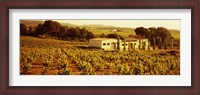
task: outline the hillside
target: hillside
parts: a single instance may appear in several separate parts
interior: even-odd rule
[[[116,27],[112,25],[107,25],[97,24],[81,25],[76,25],[68,23],[59,23],[63,26],[74,27],[84,27],[95,34],[95,35],[99,35],[104,34],[114,33],[115,30],[117,30],[117,34],[121,35],[125,37],[126,37],[131,34],[131,35],[135,35],[135,33],[134,28],[124,27]],[[41,23],[42,24],[45,22],[42,20],[20,20],[20,23],[22,23],[26,25],[27,26],[36,26]],[[172,29],[168,29],[173,37],[176,39],[180,39],[180,31]]]
[[[180,75],[180,51],[173,52],[175,51],[158,50],[152,51],[135,51],[113,52],[108,52],[96,49],[90,50],[92,49],[84,49],[76,47],[83,43],[77,43],[65,41],[56,40],[48,39],[44,39],[26,36],[21,36],[20,39],[20,75]]]
[[[173,38],[174,37],[176,39],[180,39],[180,31],[179,30],[169,29],[170,32]]]
[[[91,30],[95,29],[106,30],[112,30],[117,29],[121,30],[119,29],[124,30],[124,29],[127,30],[131,30],[134,28],[122,27],[117,27],[110,25],[106,25],[96,24],[82,25],[78,25],[67,23],[59,23],[63,26],[76,27],[84,27]],[[20,23],[22,23],[28,26],[36,26],[41,23],[42,24],[45,22],[41,20],[20,20]]]

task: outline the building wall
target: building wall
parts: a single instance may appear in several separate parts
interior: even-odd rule
[[[92,47],[97,47],[101,48],[102,44],[102,41],[100,40],[89,40],[89,46]]]
[[[129,42],[129,48],[128,46],[129,49],[127,50],[148,50],[149,44],[149,43],[148,39],[139,39],[136,41]],[[132,43],[132,47],[131,45]]]
[[[130,42],[131,45],[132,43],[132,48],[129,44],[129,50],[139,50],[139,41],[138,40],[134,42]]]
[[[139,46],[140,50],[148,50],[149,43],[148,39],[141,39],[139,42],[140,45]]]
[[[148,39],[140,39],[140,40],[138,39],[137,41],[129,42],[125,42],[125,45],[123,41],[120,41],[120,51],[123,51],[124,49],[124,44],[125,46],[125,51],[132,50],[148,50],[149,44],[149,43]],[[92,47],[98,47],[102,49],[103,50],[109,50],[107,51],[117,50],[117,39],[108,39],[106,40],[89,40],[89,46]],[[115,47],[114,48],[110,46],[113,44],[111,43],[115,43]],[[132,43],[132,47],[131,45]]]
[[[118,44],[117,43],[117,39],[109,39],[105,40],[89,40],[89,46],[92,47],[98,47],[102,49],[102,50],[106,50],[111,51],[109,50],[114,50],[114,48],[111,48],[111,44],[114,43]],[[116,44],[116,46],[117,46],[117,45]],[[116,47],[115,46],[115,48],[116,48]]]
[[[117,43],[117,39],[109,39],[107,40],[103,40],[101,46],[102,50],[106,50],[111,51],[109,50],[114,50],[114,48],[111,48],[111,44],[114,43],[118,44]],[[116,44],[116,46],[117,46],[117,45]]]
[[[120,43],[120,51],[123,51],[124,49],[124,45],[125,45],[125,50],[126,52],[128,49],[129,42],[125,42],[125,44],[124,43],[123,41],[121,42]]]

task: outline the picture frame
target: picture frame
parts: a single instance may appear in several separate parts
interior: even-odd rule
[[[21,1],[9,0],[7,1],[2,1],[1,4],[1,71],[0,69],[1,75],[1,94],[7,95],[8,94],[16,95],[19,94],[136,94],[134,95],[142,94],[146,95],[147,94],[167,94],[165,95],[171,94],[178,95],[176,94],[193,95],[199,95],[200,93],[198,83],[199,85],[199,71],[200,73],[199,66],[199,50],[198,52],[199,46],[199,22],[199,0],[161,0],[163,1],[157,0],[123,0],[125,1],[119,0],[113,0],[109,1],[103,0],[91,1],[93,0],[84,1],[78,0],[74,1],[70,0],[62,1],[57,1],[53,0],[49,1],[41,1],[37,0],[31,1]],[[127,86],[72,86],[62,86],[64,87],[57,86],[51,87],[53,86],[18,86],[14,87],[9,85],[9,62],[11,61],[9,58],[9,30],[9,9],[192,9],[192,27],[191,31],[192,31],[191,35],[192,41],[192,52],[191,50],[192,56],[192,63],[191,61],[192,66],[191,70],[192,74],[191,80],[192,80],[191,86],[171,86],[173,87],[167,86]]]

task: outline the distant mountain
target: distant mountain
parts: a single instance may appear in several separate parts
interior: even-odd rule
[[[101,27],[116,27],[112,25],[108,25],[96,24],[89,24],[87,25],[82,25],[80,26],[91,27],[98,27],[96,28]]]
[[[84,25],[82,26],[90,29],[94,29],[95,31],[95,29],[106,30],[133,30],[133,28],[125,27],[118,27],[111,25],[105,25],[95,24],[92,24],[88,25]]]
[[[74,27],[83,27],[90,30],[94,30],[98,29],[103,30],[116,30],[114,29],[122,30],[126,29],[124,30],[131,30],[129,29],[133,30],[133,28],[121,27],[117,27],[112,25],[108,25],[96,24],[80,25],[78,25],[67,23],[59,23],[63,26]]]
[[[133,28],[123,27],[117,27],[112,25],[108,25],[96,24],[80,25],[78,25],[67,23],[59,23],[63,26],[74,27],[85,27],[86,29],[93,30],[99,29],[102,30],[133,30]],[[22,23],[28,26],[34,26],[32,27],[36,26],[41,23],[42,25],[44,22],[44,20],[20,20],[20,23]]]
[[[78,25],[76,25],[68,23],[59,23],[63,26],[74,27],[78,27]]]

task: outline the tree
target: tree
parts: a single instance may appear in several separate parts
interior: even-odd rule
[[[61,36],[58,34],[60,34],[60,30],[62,26],[57,22],[55,21],[48,20],[43,23],[45,24],[38,24],[38,26],[36,30],[36,34],[38,35],[42,35],[45,34],[55,37]]]
[[[138,35],[143,36],[147,38],[149,37],[149,30],[143,27],[138,27],[140,28],[137,28],[134,30],[137,36]]]
[[[134,30],[136,34],[136,35],[143,36],[146,38],[148,38],[148,40],[152,43],[154,43],[154,39],[155,41],[154,47],[154,49],[157,44],[161,50],[162,45],[166,45],[164,44],[169,41],[171,36],[170,31],[163,27],[154,28],[156,27],[151,27],[147,29],[143,27],[139,27]]]
[[[80,29],[80,33],[79,38],[81,39],[85,39],[88,33],[88,32],[85,28],[81,28],[83,29]]]
[[[164,49],[167,49],[167,46],[168,42],[166,38],[165,41],[165,45]]]
[[[124,52],[126,49],[126,40],[124,38]]]
[[[118,34],[115,33],[111,33],[106,36],[109,38],[118,38]]]
[[[174,39],[175,38],[171,37],[171,49],[173,49]]]
[[[20,29],[21,33],[19,34],[25,35],[38,36],[45,38],[51,38],[65,40],[70,40],[85,41],[95,37],[95,35],[91,32],[89,31],[85,28],[75,27],[61,26],[61,24],[55,21],[49,20],[46,21],[42,24],[38,24],[36,28],[34,29],[31,28],[33,27],[29,27],[29,30],[26,30],[26,26],[24,24],[20,24],[21,30]],[[33,31],[34,30],[36,31]]]
[[[170,32],[165,28],[163,27],[159,27],[158,26],[157,31],[156,35],[157,34],[156,36],[160,37],[162,39],[162,43],[164,43],[165,39],[168,40],[170,40],[171,36]]]
[[[155,36],[153,39],[153,49],[155,50],[156,43]]]
[[[100,36],[100,38],[106,38],[107,36],[107,34],[106,36],[103,32]]]
[[[118,33],[111,33],[106,36],[109,38],[114,38],[119,39],[117,38],[124,40],[124,36],[123,38],[122,36],[117,34]]]
[[[88,40],[95,37],[95,36],[92,32],[88,32],[86,38]]]
[[[134,37],[136,35],[130,34],[129,33],[128,37]]]
[[[67,27],[62,27],[64,26],[60,27],[59,37],[57,38],[64,40],[63,37],[64,39],[66,35],[64,34],[68,31],[65,31],[69,28]]]
[[[36,36],[44,34],[45,32],[43,29],[42,24],[38,24],[35,32],[36,34]]]
[[[152,44],[153,42],[153,38],[156,38],[156,34],[157,30],[155,27],[150,27],[149,30],[149,34],[148,39]]]
[[[47,20],[49,21],[45,21],[43,25],[43,29],[47,32],[45,33],[54,32],[59,32],[60,30],[61,25],[57,22],[55,21]]]
[[[149,40],[148,42],[148,50],[150,50],[150,49],[151,44]]]
[[[142,46],[141,39],[139,39],[139,50],[140,50]]]
[[[120,48],[120,37],[118,35],[117,40],[117,49],[119,52]]]
[[[28,28],[28,32],[29,34],[32,33],[33,29],[32,26],[29,26]]]
[[[62,39],[65,40],[72,40],[81,41],[85,41],[95,37],[95,35],[91,32],[87,30],[84,28],[75,27],[71,28],[65,27],[65,29],[62,29],[61,27],[60,31],[63,30],[65,30],[61,33],[62,35]]]
[[[156,39],[157,41],[155,42],[159,42],[156,44],[158,44],[158,48],[161,49],[162,49],[162,38],[161,37],[157,37]]]
[[[25,24],[20,23],[20,35],[27,35],[27,28]]]

